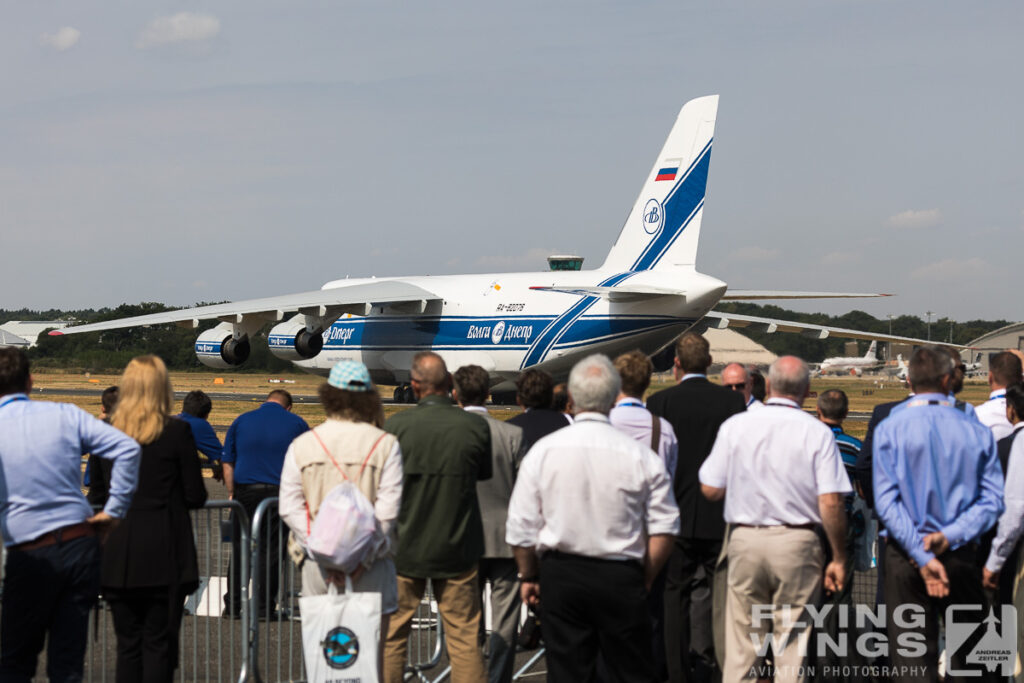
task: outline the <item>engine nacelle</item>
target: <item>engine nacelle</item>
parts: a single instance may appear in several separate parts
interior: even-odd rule
[[[219,369],[227,369],[240,365],[248,359],[251,349],[248,337],[234,338],[233,333],[233,326],[229,323],[222,323],[216,327],[202,333],[198,338],[195,344],[195,352],[200,362],[209,367]]]
[[[307,329],[302,316],[295,319],[280,323],[271,330],[268,336],[268,345],[272,354],[283,360],[292,361],[309,359],[317,355],[323,349],[323,330],[315,330],[311,332]]]

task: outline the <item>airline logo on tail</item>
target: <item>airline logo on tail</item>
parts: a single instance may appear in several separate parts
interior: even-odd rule
[[[654,217],[653,209],[657,204],[658,229],[663,223],[668,227],[651,241],[631,266],[630,271],[639,271],[654,268],[702,207],[707,182],[712,142],[709,140],[701,152],[677,184],[671,188],[663,204],[654,199],[647,201],[643,218],[645,231],[649,234],[656,234],[649,229],[649,217]],[[661,179],[660,171],[657,180]]]
[[[643,217],[643,223],[645,231],[651,235],[655,235],[660,231],[664,221],[664,212],[661,203],[655,199],[650,199],[645,206]]]

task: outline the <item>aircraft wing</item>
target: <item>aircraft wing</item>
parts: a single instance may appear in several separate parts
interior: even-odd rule
[[[753,328],[766,333],[782,332],[797,333],[818,339],[833,337],[921,345],[935,343],[926,340],[840,328],[766,318],[710,311],[705,316],[706,327],[711,329],[740,328]]]
[[[730,289],[722,296],[721,301],[745,301],[769,299],[818,299],[841,298],[872,298],[893,296],[891,294],[877,293],[855,293],[821,292],[782,291],[762,290],[748,290]]]
[[[583,296],[599,297],[614,302],[634,301],[665,296],[686,297],[686,291],[648,286],[626,286],[613,287],[601,286],[567,287],[536,286],[530,287],[531,290],[553,292]]]
[[[190,308],[69,327],[53,331],[51,335],[75,334],[131,327],[173,323],[187,327],[197,327],[201,320],[215,320],[240,323],[245,320],[281,321],[287,313],[302,313],[322,317],[337,317],[345,313],[365,315],[370,307],[378,305],[400,305],[406,303],[422,311],[428,301],[440,300],[435,294],[417,286],[398,280],[382,280],[382,281],[273,297]]]

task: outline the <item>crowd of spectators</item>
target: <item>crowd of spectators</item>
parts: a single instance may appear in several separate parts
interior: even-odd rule
[[[0,349],[0,521],[8,553],[0,619],[0,680],[30,680],[46,636],[64,645],[48,649],[47,673],[52,681],[81,678],[87,615],[101,593],[110,606],[117,638],[117,681],[172,679],[183,605],[200,581],[188,512],[206,501],[199,451],[251,518],[261,501],[277,497],[279,517],[291,532],[287,549],[268,532],[256,570],[254,607],[262,618],[277,613],[279,565],[289,557],[300,569],[303,596],[326,594],[329,585],[382,595],[380,678],[391,683],[404,681],[407,641],[429,580],[444,629],[452,682],[511,682],[522,612],[540,615],[550,681],[652,681],[829,680],[813,670],[814,611],[825,604],[850,604],[854,570],[877,566],[878,605],[913,607],[922,618],[887,621],[881,633],[893,641],[920,643],[912,652],[895,647],[873,661],[875,678],[930,682],[939,676],[941,612],[950,605],[972,606],[978,624],[995,608],[1014,603],[1021,563],[1017,546],[1024,529],[1024,440],[1014,440],[1024,422],[1021,356],[1010,351],[991,358],[990,399],[976,409],[958,398],[965,368],[954,350],[919,347],[908,362],[909,397],[875,407],[864,443],[844,432],[849,398],[837,388],[818,394],[813,413],[802,409],[810,391],[810,369],[799,357],[783,356],[764,375],[735,362],[725,365],[718,385],[707,377],[713,360],[706,339],[688,332],[676,343],[672,385],[648,396],[654,366],[643,352],[588,356],[573,367],[565,386],[535,367],[516,379],[519,414],[505,422],[487,414],[491,379],[485,369],[471,364],[450,372],[441,355],[426,351],[415,355],[408,373],[418,404],[385,420],[381,399],[365,365],[339,361],[318,393],[327,420],[312,429],[293,412],[289,392],[275,389],[260,407],[235,419],[222,446],[208,420],[212,401],[201,391],[190,392],[174,417],[169,374],[159,358],[145,355],[130,362],[117,386],[105,391],[102,421],[68,405],[28,401],[32,378],[24,352]],[[307,546],[308,531],[328,493],[347,480],[372,504],[378,532],[371,550],[349,576],[315,561]],[[959,651],[947,653],[947,669],[993,681],[999,676]],[[224,600],[224,617],[238,616],[243,589],[236,575]],[[81,495],[80,457],[89,452],[90,503]],[[490,633],[483,634],[484,584],[489,586]],[[237,575],[241,550],[236,529],[230,573]]]

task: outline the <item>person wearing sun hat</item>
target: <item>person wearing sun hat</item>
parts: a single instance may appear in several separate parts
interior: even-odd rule
[[[346,480],[353,482],[372,504],[382,533],[376,547],[352,577],[355,592],[381,592],[383,620],[381,634],[387,633],[388,616],[397,610],[396,570],[393,559],[394,527],[401,501],[403,473],[402,456],[397,437],[381,429],[383,414],[381,400],[365,365],[357,361],[343,360],[334,365],[327,381],[319,389],[319,397],[328,419],[324,423],[296,438],[287,450],[281,476],[279,505],[280,515],[292,531],[288,549],[301,570],[303,596],[326,594],[328,582],[334,583],[342,593],[345,589],[344,575],[320,567],[305,551],[308,531],[326,494]]]

